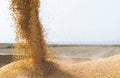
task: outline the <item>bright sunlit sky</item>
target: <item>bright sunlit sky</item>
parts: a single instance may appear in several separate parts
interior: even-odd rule
[[[120,42],[120,0],[42,0],[41,11],[40,15],[41,15],[42,22],[47,31],[48,35],[47,41],[51,43],[94,43],[117,44],[115,43],[119,44]],[[8,0],[0,0],[0,6],[1,4],[0,11],[0,43],[13,43],[15,38],[15,35],[13,27],[10,25],[12,25],[11,21],[10,12],[8,8],[9,7],[9,3]]]

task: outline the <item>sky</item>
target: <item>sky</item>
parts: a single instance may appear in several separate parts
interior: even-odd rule
[[[42,23],[45,28],[48,35],[47,36],[47,42],[50,43],[66,43],[85,44],[89,43],[91,44],[95,44],[93,43],[100,44],[120,44],[120,9],[119,11],[120,5],[120,0],[42,0],[41,3],[40,15]],[[15,38],[14,27],[12,27],[12,22],[10,14],[10,10],[8,9],[9,5],[9,1],[7,0],[1,0],[0,5],[2,5],[0,8],[0,43],[11,43],[15,42]]]

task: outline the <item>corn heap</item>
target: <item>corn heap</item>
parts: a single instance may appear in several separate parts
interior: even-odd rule
[[[17,54],[21,54],[22,52],[22,59],[32,58],[36,64],[37,63],[40,62],[45,61],[46,57],[47,50],[46,49],[46,43],[44,37],[44,30],[43,30],[41,22],[39,20],[39,11],[40,1],[38,0],[11,0],[11,4],[10,8],[12,11],[12,15],[15,21],[16,36],[16,40],[17,44],[15,46],[15,53]]]

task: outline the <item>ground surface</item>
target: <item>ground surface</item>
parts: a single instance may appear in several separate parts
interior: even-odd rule
[[[76,62],[80,62],[92,60],[96,60],[97,59],[109,57],[120,53],[120,47],[119,45],[107,46],[89,45],[78,45],[80,46],[72,45],[56,45],[52,46],[49,46],[49,49],[53,57],[62,61],[63,62],[74,62],[72,61]],[[9,63],[12,61],[12,56],[10,55],[13,55],[13,49],[11,49],[12,44],[0,44],[0,67]]]

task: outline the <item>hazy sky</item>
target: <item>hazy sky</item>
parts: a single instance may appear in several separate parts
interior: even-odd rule
[[[47,31],[48,35],[48,36],[47,40],[50,42],[65,42],[69,43],[69,42],[73,43],[82,42],[110,42],[119,41],[120,43],[120,0],[42,0],[41,12],[41,16],[42,22]],[[14,42],[15,35],[12,27],[11,26],[11,18],[9,14],[8,6],[9,6],[8,0],[1,0],[0,5],[1,5],[0,10],[0,42]]]

